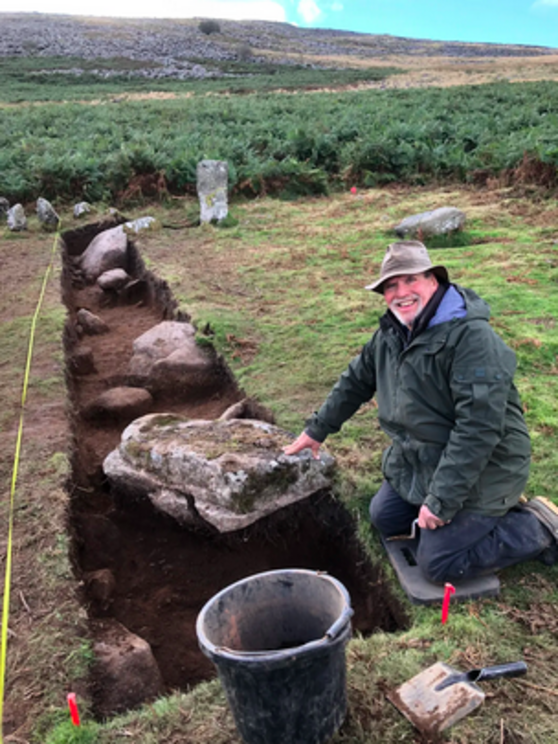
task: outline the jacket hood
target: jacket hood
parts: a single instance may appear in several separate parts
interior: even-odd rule
[[[462,287],[454,284],[450,288],[454,288],[464,300],[467,317],[471,319],[478,319],[489,320],[490,316],[490,307],[486,301],[481,298],[471,289]]]

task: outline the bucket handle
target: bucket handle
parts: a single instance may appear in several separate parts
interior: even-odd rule
[[[309,650],[315,647],[318,648],[322,645],[325,639],[332,641],[338,637],[347,625],[354,613],[353,609],[349,606],[346,606],[340,616],[330,627],[321,639],[310,641],[297,649],[302,649]],[[273,653],[268,650],[262,651],[250,651],[234,650],[224,646],[217,646],[214,651],[221,654],[223,653],[235,657],[242,657],[246,659],[256,659],[267,656],[271,653],[287,656],[288,654],[292,653],[293,649],[284,649]]]
[[[346,606],[343,611],[339,617],[330,627],[326,632],[325,635],[329,640],[334,640],[340,633],[345,627],[354,613],[353,609],[349,606]]]

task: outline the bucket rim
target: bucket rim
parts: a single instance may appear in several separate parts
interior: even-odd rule
[[[323,647],[327,644],[349,639],[350,632],[350,619],[354,613],[351,606],[349,593],[343,584],[337,579],[324,571],[317,571],[309,569],[277,569],[250,575],[227,586],[211,597],[204,605],[198,615],[196,622],[196,630],[198,641],[205,655],[236,660],[259,662],[265,657],[278,661],[282,659],[287,659],[299,653]],[[205,616],[211,607],[229,592],[258,578],[289,575],[298,575],[302,574],[314,576],[325,580],[334,586],[342,596],[344,601],[344,606],[339,616],[321,638],[291,648],[260,651],[252,651],[234,650],[223,646],[219,646],[210,641],[203,629]]]

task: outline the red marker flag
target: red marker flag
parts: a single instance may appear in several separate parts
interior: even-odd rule
[[[455,588],[451,583],[446,583],[445,586],[444,595],[442,605],[441,623],[445,624],[448,618],[450,601],[451,595],[455,592]]]
[[[78,709],[76,701],[76,693],[69,693],[67,696],[68,705],[70,712],[72,723],[76,726],[80,726],[80,721]]]

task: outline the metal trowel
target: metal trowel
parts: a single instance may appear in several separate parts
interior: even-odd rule
[[[523,675],[527,670],[527,665],[523,662],[516,662],[464,672],[457,670],[442,662],[438,662],[387,694],[388,700],[420,731],[430,734],[435,734],[451,726],[477,708],[485,700],[485,694],[475,682],[502,677],[511,677]]]

